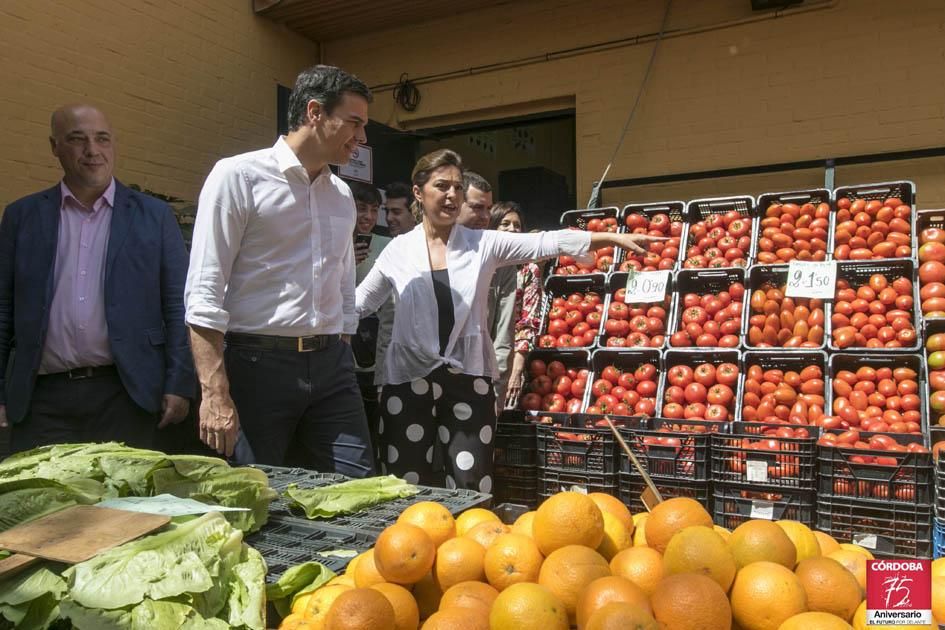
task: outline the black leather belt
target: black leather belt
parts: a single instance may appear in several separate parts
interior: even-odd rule
[[[37,378],[55,378],[73,380],[80,380],[99,377],[112,375],[116,373],[116,367],[113,365],[98,366],[74,368],[64,372],[37,375]]]
[[[300,352],[310,352],[324,349],[332,345],[340,339],[340,335],[315,335],[303,337],[287,337],[233,332],[225,334],[225,342],[229,345],[260,350]]]

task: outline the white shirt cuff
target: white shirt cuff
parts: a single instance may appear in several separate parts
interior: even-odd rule
[[[223,333],[227,332],[229,317],[229,313],[222,309],[218,309],[210,307],[204,307],[199,309],[195,309],[187,312],[185,319],[186,323],[192,326],[207,328]]]
[[[557,230],[555,233],[560,251],[567,255],[574,256],[585,254],[590,250],[591,238],[590,232],[575,230]]]

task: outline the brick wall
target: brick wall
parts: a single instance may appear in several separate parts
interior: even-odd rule
[[[816,0],[807,0],[805,13],[759,22],[746,0],[675,0],[668,30],[697,30],[664,40],[646,95],[610,177],[614,179],[937,146],[945,146],[945,5],[939,0],[838,0],[818,10]],[[534,0],[325,44],[325,60],[355,72],[371,85],[395,82],[404,71],[415,77],[471,68],[657,31],[664,3],[653,0]],[[527,112],[530,101],[575,98],[578,198],[582,204],[608,160],[640,82],[651,49],[649,44],[623,47],[420,85],[422,103],[412,114],[396,109],[389,92],[378,94],[371,117],[392,126],[412,129],[501,117],[507,111]],[[838,185],[913,175],[917,181],[921,207],[945,207],[944,160],[925,160],[920,163],[845,168],[838,171]],[[663,198],[682,198],[744,186],[747,192],[788,189],[807,181],[822,185],[822,173],[811,172],[662,187],[643,192]]]
[[[0,206],[55,182],[61,176],[58,164],[49,151],[47,138],[50,112],[63,103],[89,100],[99,104],[111,119],[118,141],[117,176],[126,182],[187,199],[195,199],[206,173],[219,157],[272,144],[276,134],[276,84],[292,85],[298,71],[317,62],[318,45],[252,13],[251,0],[3,0],[0,4],[0,115],[3,128],[0,140]]]

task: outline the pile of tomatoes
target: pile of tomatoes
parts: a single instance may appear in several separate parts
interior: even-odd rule
[[[526,411],[536,411],[576,413],[580,412],[586,387],[589,371],[585,369],[568,368],[562,361],[554,360],[549,362],[539,359],[533,359],[529,365],[530,380],[526,387],[527,392],[522,397],[520,403],[521,408]]]
[[[614,292],[606,314],[603,333],[606,347],[660,348],[664,345],[667,314],[670,299],[668,296],[661,305],[641,304],[625,304],[626,289],[622,287]]]
[[[926,342],[927,360],[929,371],[928,377],[929,397],[929,423],[941,426],[945,425],[945,333],[934,333],[929,336]]]
[[[825,317],[823,300],[815,298],[793,298],[785,296],[785,284],[777,287],[767,282],[751,293],[748,335],[748,346],[757,347],[815,348],[821,347],[823,341]]]
[[[647,234],[652,236],[667,237],[668,241],[662,241],[650,244],[646,254],[637,254],[627,251],[618,271],[646,271],[669,270],[673,269],[679,255],[681,236],[683,228],[683,223],[679,221],[671,221],[670,217],[664,213],[655,214],[651,217],[642,214],[632,213],[627,215],[625,222],[629,232],[635,234]]]
[[[821,422],[823,428],[898,433],[921,434],[921,403],[916,371],[908,367],[891,368],[886,366],[877,368],[862,364],[855,372],[848,370],[838,370],[832,382],[833,393],[832,416],[825,417]]]
[[[759,365],[751,365],[748,369],[745,381],[742,408],[742,419],[747,422],[761,422],[771,424],[806,425],[820,425],[825,415],[825,384],[823,371],[818,365],[809,365],[798,371],[774,369],[765,370]],[[793,429],[786,427],[787,431],[780,431],[779,437],[796,437],[789,433]]]
[[[911,256],[911,238],[912,230],[911,221],[912,209],[898,198],[889,198],[884,201],[859,199],[854,200],[844,197],[837,201],[836,227],[834,233],[834,259],[839,260],[863,260],[889,258],[907,258]]]
[[[641,415],[651,416],[655,414],[657,385],[656,378],[658,373],[656,365],[646,363],[637,367],[632,371],[623,371],[615,365],[609,365],[603,368],[599,376],[593,383],[591,389],[591,403],[587,410],[587,414],[612,414],[620,416]]]
[[[666,385],[661,417],[673,419],[704,420],[724,422],[734,420],[735,392],[739,375],[738,365],[731,363],[722,363],[717,366],[710,363],[702,363],[693,368],[686,365],[675,365],[666,372]]]
[[[683,268],[707,268],[746,267],[751,243],[752,218],[742,216],[736,211],[732,210],[724,214],[713,214],[706,218],[691,225],[688,234],[686,250],[686,258],[683,264]]]
[[[775,203],[767,208],[760,224],[761,232],[758,244],[757,261],[762,264],[783,264],[795,259],[805,261],[824,261],[826,257],[830,206],[826,203],[815,204],[809,203],[799,205],[792,203],[779,204]]]
[[[892,436],[881,434],[864,435],[856,430],[849,430],[841,433],[824,433],[818,440],[817,444],[822,447],[831,447],[845,449],[855,449],[856,454],[846,454],[842,456],[843,462],[839,461],[834,462],[832,489],[834,495],[900,501],[914,503],[916,499],[916,487],[920,480],[916,479],[912,468],[906,466],[897,471],[890,480],[878,480],[857,479],[850,467],[861,464],[899,467],[910,453],[926,454],[931,451],[920,442],[901,443]]]
[[[866,283],[854,289],[847,280],[838,278],[833,311],[831,318],[833,346],[840,349],[853,348],[898,348],[914,346],[918,337],[913,322],[914,301],[912,281],[904,276],[890,282],[884,274],[873,274]]]
[[[683,296],[680,312],[680,319],[676,324],[678,329],[670,336],[670,345],[676,347],[692,346],[707,347],[737,347],[739,340],[743,308],[744,284],[736,282],[731,284],[727,290],[714,294],[709,293],[701,296],[695,293],[688,293]]]
[[[726,457],[726,467],[732,472],[742,475],[746,473],[746,462],[750,459],[754,461],[759,460],[766,462],[766,475],[768,479],[778,479],[784,477],[797,478],[801,470],[801,463],[805,456],[800,451],[797,443],[786,441],[780,438],[806,438],[811,437],[806,429],[800,428],[795,430],[789,427],[783,427],[774,430],[765,437],[760,438],[736,437],[728,439],[730,446],[736,446],[737,450]],[[748,451],[783,453],[775,456],[763,457],[751,457]]]
[[[938,317],[945,317],[945,230],[938,228],[926,228],[920,234],[918,256],[920,264],[919,270],[921,309],[923,316],[931,318]]]
[[[560,296],[553,298],[544,334],[539,338],[538,347],[545,348],[587,347],[594,344],[599,333],[603,311],[602,297],[594,292],[575,292],[566,297]]]
[[[588,253],[588,260],[578,259],[572,256],[563,255],[559,257],[553,273],[559,275],[578,275],[594,273],[608,273],[614,265],[615,248],[611,247],[605,247]],[[604,218],[594,218],[587,221],[585,230],[591,232],[609,232],[616,233],[618,229],[618,223],[616,217],[608,217]]]

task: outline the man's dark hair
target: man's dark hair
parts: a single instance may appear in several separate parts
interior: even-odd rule
[[[359,202],[371,205],[381,206],[382,201],[381,196],[378,190],[374,186],[359,181],[345,180],[352,192],[355,202]]]
[[[371,102],[373,98],[369,88],[355,76],[339,68],[325,65],[316,65],[300,73],[288,100],[288,126],[293,132],[304,124],[308,101],[315,100],[330,114],[345,92],[357,94]]]
[[[472,171],[465,171],[463,175],[463,182],[464,192],[467,192],[471,186],[485,193],[492,193],[492,187],[486,179],[477,173]]]
[[[392,182],[385,187],[385,194],[386,198],[407,198],[408,200],[412,198],[412,192],[411,188],[407,183],[401,182]]]

